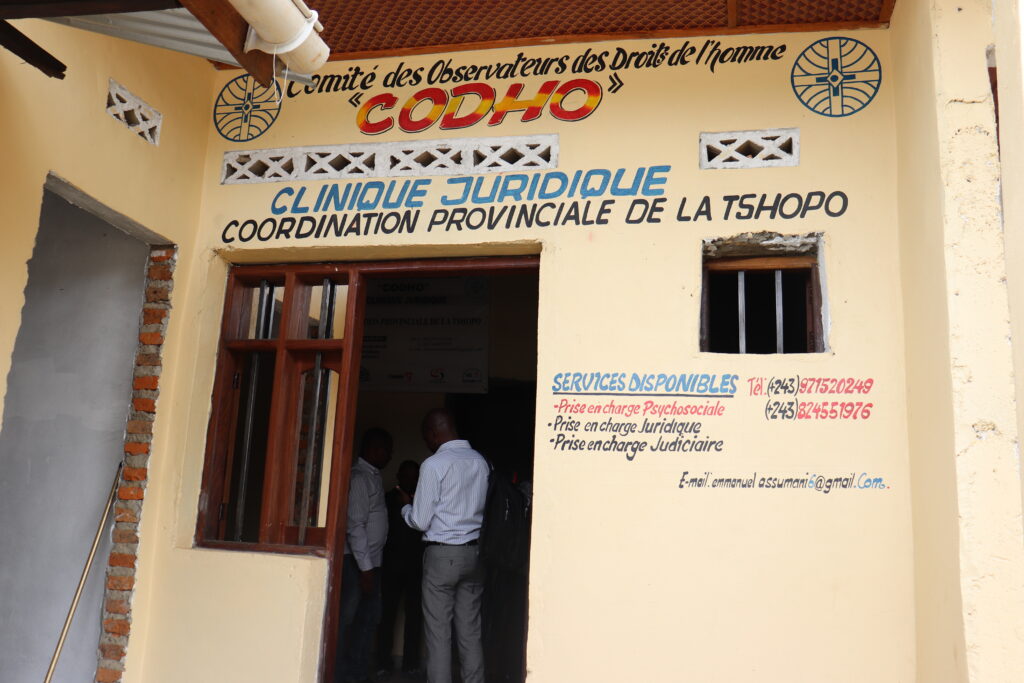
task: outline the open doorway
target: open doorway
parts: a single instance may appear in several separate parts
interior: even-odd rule
[[[430,409],[446,408],[461,425],[461,433],[494,464],[495,477],[478,461],[480,481],[507,481],[525,514],[514,547],[524,549],[514,583],[486,591],[488,681],[523,681],[529,536],[527,485],[531,476],[536,384],[538,259],[534,256],[510,257],[408,261],[234,266],[229,272],[196,531],[198,547],[317,556],[329,559],[320,678],[332,682],[338,675],[338,652],[354,641],[343,628],[342,595],[358,581],[344,581],[350,488],[360,461],[361,436],[370,426],[386,430],[396,448],[393,464],[374,480],[392,489],[403,461],[423,462],[429,454],[418,429]],[[400,635],[381,654],[384,662],[402,646]],[[376,633],[362,650],[376,656]]]
[[[435,408],[446,408],[455,418],[461,436],[487,459],[495,477],[501,477],[532,497],[533,446],[536,384],[538,276],[536,268],[506,271],[481,269],[471,272],[442,272],[388,273],[366,279],[361,361],[355,428],[356,442],[371,427],[386,430],[393,439],[393,459],[381,472],[385,491],[390,491],[431,454],[423,440],[420,427],[425,414]],[[419,588],[422,545],[419,532],[409,529],[392,508],[382,575],[382,615],[373,646],[372,661],[379,680],[394,683],[421,680],[425,657]],[[483,639],[487,683],[513,683],[525,680],[528,566],[515,570],[486,560],[483,602]]]

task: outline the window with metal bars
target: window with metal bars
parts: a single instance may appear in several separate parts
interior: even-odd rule
[[[816,255],[807,254],[793,255],[772,255],[735,258],[708,258],[705,254],[702,292],[701,351],[748,354],[816,353],[824,351],[821,286]]]

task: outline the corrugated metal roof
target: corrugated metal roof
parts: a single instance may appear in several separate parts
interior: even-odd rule
[[[85,15],[53,18],[49,20],[76,28],[186,53],[229,64],[238,65],[232,56],[186,8],[168,10],[128,13]]]
[[[85,15],[47,19],[53,22],[114,37],[172,50],[235,66],[239,64],[231,54],[186,8],[168,10],[126,13]],[[286,78],[304,83],[310,83],[310,77],[288,73]]]

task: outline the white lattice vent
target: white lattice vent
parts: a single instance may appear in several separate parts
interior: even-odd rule
[[[744,169],[770,167],[795,166],[799,165],[800,133],[798,128],[760,130],[707,133],[700,133],[700,169],[720,169],[737,168]]]
[[[558,135],[541,135],[495,138],[475,138],[288,148],[224,152],[221,184],[230,184],[353,178],[494,173],[522,170],[548,169],[558,167]]]
[[[133,132],[151,144],[158,146],[162,121],[162,114],[148,105],[140,98],[112,79],[109,79],[106,111],[112,116],[123,123]]]

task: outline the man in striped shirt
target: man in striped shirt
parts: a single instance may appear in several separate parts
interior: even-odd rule
[[[437,409],[427,414],[422,423],[423,438],[433,454],[422,463],[414,501],[405,493],[402,517],[410,527],[422,531],[426,547],[423,562],[422,600],[427,654],[427,670],[429,683],[451,683],[451,643],[453,623],[458,646],[462,683],[484,683],[484,668],[481,629],[481,603],[485,576],[477,549],[488,484],[489,466],[483,457],[458,435],[453,417],[445,410]]]
[[[341,596],[340,663],[337,668],[336,683],[360,682],[369,680],[369,653],[381,610],[380,578],[379,571],[388,530],[388,522],[380,470],[386,467],[391,458],[393,445],[391,436],[383,429],[373,428],[364,432],[359,457],[352,467],[349,491],[347,525],[344,554]]]

